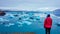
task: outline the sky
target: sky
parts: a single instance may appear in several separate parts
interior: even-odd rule
[[[0,9],[4,9],[17,10],[48,10],[46,9],[50,10],[53,10],[57,8],[60,9],[60,0],[0,0]]]

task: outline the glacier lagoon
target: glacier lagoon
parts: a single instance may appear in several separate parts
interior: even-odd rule
[[[43,26],[44,26],[44,19],[46,18],[47,14],[50,14],[52,19],[53,19],[53,22],[51,30],[51,34],[60,34],[60,29],[59,31],[60,27],[60,26],[56,24],[60,24],[60,18],[59,18],[56,16],[51,12],[31,12],[19,11],[21,12],[13,11],[14,12],[9,11],[4,13],[6,13],[6,15],[4,16],[0,16],[0,32],[33,32],[37,34],[45,34],[45,30]]]

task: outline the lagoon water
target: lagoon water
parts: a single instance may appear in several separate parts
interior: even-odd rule
[[[11,11],[5,13],[7,14],[4,16],[0,16],[0,32],[33,32],[37,34],[45,34],[44,24],[44,20],[49,12],[45,13],[46,12],[16,12],[18,11],[14,12],[9,12]],[[59,23],[60,25],[60,18],[56,17],[53,13],[50,13],[51,17],[53,20],[53,22],[51,30],[51,34],[60,34],[60,26],[56,25]]]

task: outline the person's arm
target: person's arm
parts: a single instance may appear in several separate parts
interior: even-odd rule
[[[44,21],[44,27],[45,29],[46,22],[46,18]]]
[[[52,18],[51,20],[51,27],[52,25]]]

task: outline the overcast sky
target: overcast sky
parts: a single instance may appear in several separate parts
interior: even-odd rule
[[[0,9],[12,9],[25,10],[40,10],[41,8],[46,9],[51,9],[60,8],[60,0],[0,0]]]

